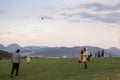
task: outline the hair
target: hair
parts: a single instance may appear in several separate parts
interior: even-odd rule
[[[82,50],[84,49],[81,49],[81,53],[82,55],[84,51]]]
[[[86,48],[84,48],[84,51],[86,51]]]
[[[19,53],[20,51],[20,49],[18,49],[17,48],[16,53]]]

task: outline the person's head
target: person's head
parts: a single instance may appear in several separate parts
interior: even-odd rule
[[[88,48],[85,48],[86,51],[88,51]]]
[[[19,53],[20,51],[20,49],[18,49],[17,48],[16,53]]]
[[[86,48],[84,48],[84,51],[86,51]]]

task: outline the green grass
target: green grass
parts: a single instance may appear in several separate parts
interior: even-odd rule
[[[19,78],[13,77],[15,78],[10,78],[10,73],[12,65],[11,64],[9,60],[0,60],[0,80],[120,80],[120,58],[99,58],[101,59],[96,58],[92,58],[90,63],[88,63],[88,69],[84,70],[84,68],[83,63],[79,63],[78,64],[77,59],[73,58],[69,58],[65,59],[32,59],[30,65],[30,66],[28,69],[25,60],[22,60],[22,64],[20,66]]]

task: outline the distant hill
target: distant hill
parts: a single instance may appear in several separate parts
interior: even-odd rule
[[[7,48],[8,52],[14,52],[18,49],[22,49],[23,48],[19,45],[15,43],[8,45]]]
[[[106,56],[107,54],[109,57],[110,53],[113,57],[120,57],[120,49],[119,49],[115,47],[111,47],[113,48],[105,49]]]
[[[1,44],[0,45],[0,50],[8,51],[7,50],[7,48]]]
[[[9,53],[5,51],[1,50],[0,51],[0,60],[6,58],[10,58],[12,54]]]
[[[104,49],[98,47],[84,46],[79,46],[75,47],[50,47],[42,49],[37,50],[32,54],[35,55],[40,55],[46,57],[50,57],[48,56],[53,57],[61,57],[65,56],[70,57],[76,57],[80,56],[80,52],[82,48],[83,49],[85,47],[89,48],[89,50],[94,56],[94,53],[98,53],[96,52],[100,51]]]
[[[87,47],[89,50],[93,55],[94,57],[95,53],[100,52],[101,52],[103,49],[105,53],[105,57],[109,57],[110,53],[112,56],[113,57],[120,57],[120,49],[119,49],[115,47],[110,48],[108,49],[104,49],[99,47],[87,46],[81,46],[67,47],[54,47],[40,46],[28,46],[22,47],[18,44],[14,43],[12,44],[11,44],[6,47],[4,47],[1,43],[0,48],[0,50],[2,50],[10,52],[14,52],[17,50],[15,49],[20,49],[21,55],[32,54],[34,57],[34,55],[38,56],[47,57],[61,57],[65,56],[70,57],[78,57],[80,54],[81,49],[84,49],[82,48]]]

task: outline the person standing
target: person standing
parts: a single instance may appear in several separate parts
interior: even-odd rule
[[[82,60],[84,64],[84,69],[87,69],[87,62],[88,52],[88,48],[83,49],[85,50],[82,55],[83,56],[83,60]]]
[[[101,55],[103,58],[104,56],[104,50],[102,50]]]
[[[27,65],[29,68],[30,62],[30,55],[28,54],[26,58]]]
[[[19,65],[21,62],[21,57],[19,53],[20,53],[20,49],[18,49],[17,48],[16,53],[13,53],[11,58],[12,68],[11,73],[11,77],[12,79],[15,69],[16,71],[16,75],[18,78],[19,72]]]
[[[88,54],[87,61],[90,62],[90,60],[92,53],[91,54],[89,50],[88,49]]]
[[[81,51],[81,59],[84,57],[82,56],[84,51],[83,50],[82,48]]]

